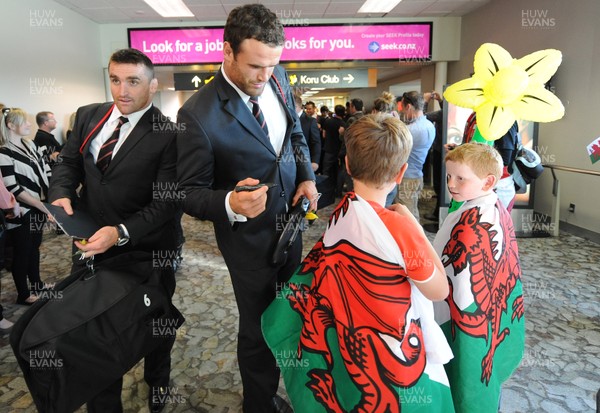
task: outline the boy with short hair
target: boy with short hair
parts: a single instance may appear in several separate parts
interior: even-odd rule
[[[347,193],[333,213],[322,239],[316,244],[275,301],[263,316],[263,332],[282,370],[287,390],[295,412],[354,411],[385,412],[405,412],[423,411],[445,413],[454,411],[447,379],[443,366],[452,356],[442,332],[433,317],[433,307],[430,299],[442,300],[448,295],[448,286],[442,264],[415,217],[401,204],[390,210],[384,207],[387,194],[402,179],[412,144],[412,137],[404,124],[392,115],[367,115],[357,120],[346,132],[348,174],[353,178],[355,192]]]
[[[457,147],[449,152],[445,158],[448,190],[455,201],[464,202],[459,208],[448,215],[438,232],[434,241],[434,247],[440,256],[445,267],[451,293],[444,302],[434,304],[436,320],[444,331],[454,353],[454,359],[446,366],[456,411],[462,413],[475,412],[479,413],[498,412],[501,386],[519,365],[524,350],[525,334],[521,276],[518,252],[512,220],[493,189],[502,174],[503,165],[501,156],[496,149],[489,145],[477,143],[468,143]]]

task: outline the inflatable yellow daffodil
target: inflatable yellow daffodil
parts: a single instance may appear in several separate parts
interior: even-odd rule
[[[444,99],[458,106],[475,109],[477,120],[477,127],[484,138],[491,141],[501,138],[518,118],[535,122],[550,122],[561,118],[564,114],[564,108],[560,100],[551,92],[545,89],[544,85],[556,71],[562,60],[561,52],[552,48],[532,53],[520,59],[513,59],[505,49],[496,44],[485,43],[477,51],[474,58],[474,73],[472,77],[458,82],[448,87],[444,93]]]

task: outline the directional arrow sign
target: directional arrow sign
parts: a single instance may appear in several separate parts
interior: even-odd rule
[[[210,82],[214,76],[214,73],[200,72],[194,72],[192,73],[174,73],[174,82],[175,90],[196,90]]]
[[[356,70],[327,70],[305,71],[298,71],[288,70],[291,85],[296,87],[335,88],[364,88],[369,87],[369,80],[368,69],[360,69]]]
[[[197,75],[192,78],[191,82],[194,84],[195,88],[198,88],[198,85],[203,82],[202,81]]]

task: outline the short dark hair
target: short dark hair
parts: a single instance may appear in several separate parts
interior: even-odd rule
[[[233,51],[234,55],[238,53],[241,43],[247,39],[254,39],[273,47],[284,45],[285,39],[284,29],[282,24],[276,14],[261,4],[248,4],[234,8],[228,16],[224,30],[223,40],[229,43]]]
[[[334,110],[335,114],[339,117],[343,117],[345,114],[346,110],[344,106],[337,104],[339,105],[335,105]]]
[[[358,98],[352,98],[350,102],[353,107],[358,111],[362,111],[363,109],[363,103],[362,99]]]
[[[312,101],[308,101],[305,103],[305,107],[306,106],[310,105],[316,108],[316,106],[314,102]]]
[[[109,69],[111,63],[126,64],[140,64],[146,67],[150,73],[150,78],[153,79],[154,77],[154,66],[152,62],[149,57],[140,51],[132,48],[126,49],[121,49],[114,52],[111,56],[109,60]]]
[[[47,111],[43,111],[36,114],[36,122],[39,128],[40,127],[48,120],[50,114],[53,114],[53,112]]]
[[[412,105],[416,110],[423,110],[425,105],[424,98],[422,94],[416,91],[412,91],[408,92],[405,92],[402,96],[402,102],[404,106],[405,102]]]

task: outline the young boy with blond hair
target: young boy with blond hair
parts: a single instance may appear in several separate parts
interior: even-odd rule
[[[322,239],[315,245],[280,295],[284,300],[276,300],[263,316],[263,329],[267,342],[278,360],[295,412],[356,411],[381,412],[454,412],[447,378],[443,366],[452,356],[442,331],[434,321],[432,300],[442,300],[448,295],[448,286],[441,262],[416,219],[405,206],[397,205],[391,210],[384,207],[387,194],[401,181],[412,144],[410,132],[400,120],[390,115],[367,115],[354,122],[346,131],[346,168],[354,183],[354,192],[347,193],[333,213]],[[288,359],[292,353],[295,358],[293,364]]]
[[[464,203],[446,217],[435,238],[434,245],[444,265],[451,293],[444,302],[434,304],[436,321],[440,324],[454,353],[454,359],[446,365],[456,412],[493,413],[499,410],[501,385],[519,365],[524,350],[525,334],[521,276],[518,252],[512,220],[506,209],[499,201],[493,188],[502,175],[502,158],[495,148],[489,145],[477,143],[469,143],[458,146],[446,155],[446,176],[448,191],[455,201]]]

